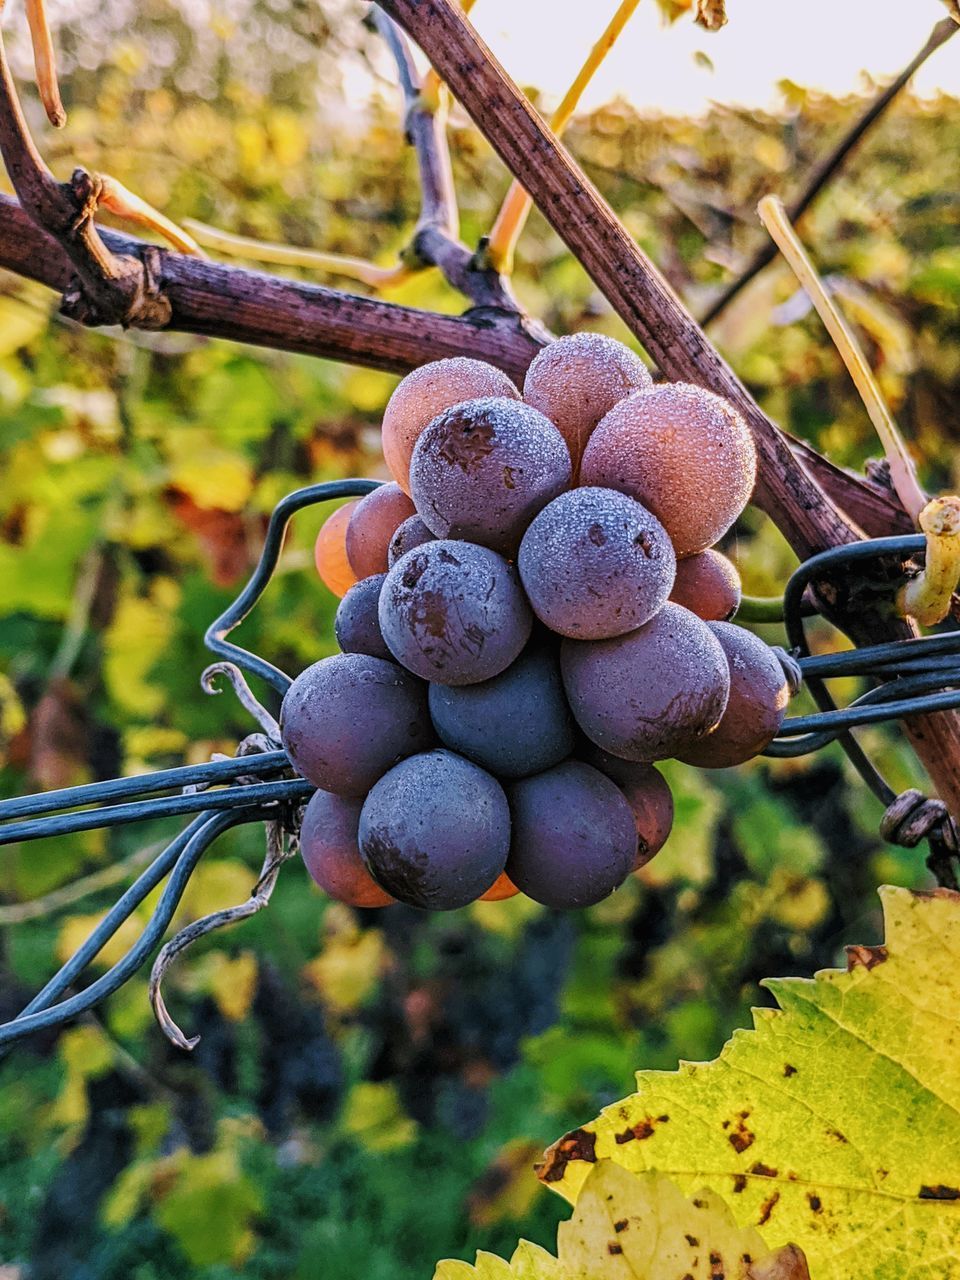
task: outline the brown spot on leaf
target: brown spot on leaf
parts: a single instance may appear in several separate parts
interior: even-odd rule
[[[740,1193],[747,1187],[747,1179],[745,1175],[741,1174],[734,1175],[733,1184],[733,1189],[734,1193]]]
[[[693,1247],[697,1247],[699,1244],[699,1239],[691,1234],[685,1234],[685,1239],[689,1246]]]
[[[960,1189],[940,1184],[935,1185],[922,1185],[919,1192],[919,1198],[930,1200],[951,1201],[960,1200]]]
[[[742,1153],[752,1145],[755,1140],[755,1136],[747,1130],[741,1128],[728,1136],[728,1140],[738,1153]]]
[[[609,1255],[620,1255],[624,1252],[622,1247],[618,1242],[613,1241],[608,1242],[607,1249]]]
[[[775,1206],[780,1198],[780,1192],[774,1192],[774,1194],[763,1203],[758,1221],[758,1225],[765,1225],[769,1220]]]
[[[835,1128],[827,1129],[827,1136],[833,1138],[843,1144],[848,1144],[848,1140],[844,1134]]]
[[[765,1177],[778,1177],[778,1170],[761,1162],[756,1162],[751,1168],[750,1172],[755,1175]]]
[[[536,1170],[541,1181],[548,1183],[560,1181],[565,1175],[567,1165],[572,1161],[577,1160],[595,1163],[597,1159],[595,1150],[596,1142],[596,1134],[579,1127],[565,1135],[547,1149],[543,1163]]]
[[[822,1202],[819,1196],[813,1193],[808,1193],[807,1198],[813,1213],[820,1213],[822,1209]]]
[[[783,1075],[786,1077],[790,1077],[796,1074],[798,1069],[791,1064],[787,1063],[784,1064]]]
[[[872,947],[860,945],[846,946],[847,964],[848,973],[860,965],[869,971],[888,959],[888,951],[886,946],[881,945]]]
[[[655,1131],[656,1123],[666,1120],[669,1117],[647,1117],[614,1136],[617,1145],[623,1145],[634,1140],[644,1140],[652,1136]]]
[[[709,1206],[706,1201],[702,1199],[694,1199],[692,1202],[695,1207],[699,1209],[705,1209]]]
[[[619,1233],[626,1229],[629,1224],[628,1219],[621,1219],[614,1222],[613,1224],[615,1232]]]

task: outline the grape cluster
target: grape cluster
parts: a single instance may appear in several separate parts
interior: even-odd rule
[[[342,652],[312,665],[291,684],[280,715],[284,745],[295,768],[318,788],[304,815],[300,846],[310,874],[331,896],[362,908],[400,902],[441,911],[521,892],[553,909],[578,908],[600,902],[661,849],[673,824],[673,796],[654,763],[671,757],[706,768],[734,766],[763,750],[779,729],[789,693],[780,663],[759,638],[729,622],[741,602],[738,572],[712,545],[731,527],[753,491],[756,459],[749,430],[729,403],[700,387],[653,383],[640,359],[613,339],[583,333],[553,342],[532,362],[522,394],[498,369],[464,357],[425,365],[400,382],[383,417],[383,450],[394,481],[337,510],[323,526],[316,544],[317,572],[341,600],[334,627]]]

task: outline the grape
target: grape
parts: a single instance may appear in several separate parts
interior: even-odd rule
[[[363,654],[392,661],[392,654],[384,642],[380,629],[378,617],[378,603],[380,593],[386,574],[377,574],[363,579],[350,588],[341,601],[334,618],[334,629],[339,646],[343,652]]]
[[[411,492],[422,520],[438,537],[462,538],[479,543],[512,556],[530,520],[552,499],[569,487],[571,479],[570,455],[559,431],[543,414],[519,401],[502,397],[484,397],[455,405],[432,420],[417,440],[410,466]]]
[[[705,621],[725,621],[735,614],[741,602],[741,584],[737,569],[726,557],[712,548],[678,561],[675,583],[669,597],[671,601],[689,609]]]
[[[390,542],[387,557],[388,567],[392,567],[400,557],[421,544],[435,540],[435,536],[416,514],[406,519],[399,525]]]
[[[629,760],[648,762],[673,756],[709,732],[718,723],[726,705],[731,680],[724,651],[709,627],[683,606],[667,603],[648,624],[624,636],[598,641],[563,640],[561,647],[561,667],[565,688],[575,719],[589,738],[606,751]]]
[[[352,906],[368,908],[387,905],[395,901],[372,878],[361,860],[358,843],[358,826],[363,799],[343,797],[321,790],[314,793],[305,809],[300,834],[300,852],[309,873],[315,882],[331,897]]]
[[[673,541],[678,559],[702,551],[713,544],[728,530],[749,500],[755,480],[756,454],[750,432],[740,415],[722,398],[697,386],[677,383],[654,387],[650,392],[635,393],[615,406],[597,426],[584,451],[580,483],[614,488],[633,496],[657,516]]]
[[[637,851],[632,869],[636,871],[647,864],[661,849],[670,835],[674,814],[673,796],[668,784],[661,774],[651,765],[639,765],[644,771],[644,776],[621,785],[621,789],[633,813],[637,835]]]
[[[346,532],[346,552],[349,564],[359,579],[386,572],[388,565],[388,547],[399,525],[411,516],[416,515],[414,504],[398,485],[392,482],[380,486],[362,498],[350,518]]]
[[[379,619],[383,637],[397,660],[420,677],[445,684],[463,685],[487,680],[503,671],[521,652],[531,632],[532,617],[513,567],[494,551],[468,542],[437,540],[406,553],[389,571],[379,599]]]
[[[608,638],[636,629],[656,614],[666,600],[674,580],[676,561],[672,544],[660,522],[637,501],[612,489],[578,488],[556,498],[533,520],[521,543],[517,567],[536,617],[557,633],[580,639]]]
[[[401,380],[391,396],[385,410],[382,425],[382,448],[387,465],[395,481],[408,493],[410,459],[419,434],[433,418],[452,405],[481,396],[494,396],[520,399],[520,393],[505,373],[495,367],[478,360],[462,357],[454,357],[429,363],[416,369]]]
[[[433,683],[429,690],[429,705],[435,728],[444,744],[500,777],[519,777],[542,771],[570,755],[574,745],[574,725],[564,694],[556,655],[545,647],[532,645],[507,669],[489,681],[455,688]]]
[[[686,763],[706,768],[722,768],[737,765],[759,754],[777,734],[784,717],[789,697],[786,679],[780,663],[769,647],[751,632],[730,623],[718,622],[707,624],[726,654],[730,672],[730,693],[726,709],[717,726],[708,736],[678,752],[678,757]]]
[[[586,738],[577,744],[576,756],[606,775],[618,786],[625,796],[633,811],[638,837],[637,859],[632,869],[637,870],[651,860],[664,844],[671,831],[674,811],[673,798],[667,782],[652,765],[622,759],[605,751]]]
[[[363,802],[359,826],[360,853],[368,870],[382,887],[407,905],[448,911],[466,905],[491,888],[503,871],[510,842],[510,817],[506,797],[497,780],[477,766],[448,750],[437,749],[405,759],[380,779]]]
[[[283,699],[280,722],[283,744],[295,770],[322,789],[344,795],[362,795],[395,763],[430,746],[434,740],[424,686],[395,663],[362,654],[337,654],[311,665],[294,680]]]
[[[480,896],[480,901],[501,901],[514,897],[519,893],[519,889],[515,886],[504,871],[489,889]]]
[[[579,471],[581,458],[588,439],[598,422],[620,401],[634,392],[652,388],[652,379],[642,360],[622,343],[599,333],[583,332],[563,337],[551,343],[538,354],[528,369],[523,388],[525,401],[545,414],[557,427],[568,445],[575,478]]]
[[[341,598],[357,580],[347,558],[345,544],[347,525],[360,500],[353,500],[336,509],[325,521],[317,536],[314,552],[315,565],[320,578],[332,593]]]
[[[585,907],[601,901],[623,882],[634,864],[638,839],[630,806],[621,791],[600,772],[578,761],[566,761],[540,774],[512,783],[508,790],[513,830],[506,873],[523,893],[544,905],[558,909]]]

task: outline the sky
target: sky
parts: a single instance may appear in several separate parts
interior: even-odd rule
[[[643,0],[583,99],[584,110],[621,95],[640,108],[659,108],[668,113],[698,114],[709,108],[710,100],[771,108],[780,105],[775,83],[784,78],[839,95],[864,89],[864,71],[884,80],[897,73],[921,47],[934,23],[947,14],[941,0],[727,0],[729,24],[718,33],[705,32],[686,17],[669,27],[664,26],[653,0]],[[516,81],[543,89],[549,102],[558,99],[616,8],[616,0],[476,0],[471,20]],[[914,81],[916,91],[929,95],[940,89],[960,96],[960,33],[933,55]],[[706,53],[714,65],[712,71],[697,64],[696,53]]]

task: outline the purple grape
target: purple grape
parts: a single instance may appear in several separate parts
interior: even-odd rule
[[[433,419],[416,442],[410,468],[411,492],[422,520],[440,538],[462,538],[485,545],[507,555],[513,555],[530,520],[551,500],[568,488],[571,481],[570,455],[562,436],[550,420],[533,407],[505,397],[483,397],[452,406]]]
[[[782,666],[770,648],[754,634],[736,625],[723,622],[707,623],[727,657],[731,678],[730,693],[726,708],[716,728],[705,737],[678,753],[678,757],[687,763],[706,768],[724,768],[742,763],[761,753],[776,735],[784,718],[789,698],[788,687]]]
[[[417,514],[409,517],[399,525],[390,542],[387,555],[388,567],[392,568],[396,561],[409,551],[427,542],[434,541],[436,537],[427,527]]]
[[[314,793],[305,809],[300,834],[300,852],[310,876],[330,897],[353,906],[367,908],[384,906],[394,901],[372,878],[361,860],[358,842],[359,817],[363,802],[362,798],[342,797],[319,789]]]
[[[382,637],[378,617],[378,604],[380,592],[387,574],[376,574],[362,580],[350,588],[342,599],[335,615],[334,628],[338,644],[343,652],[364,654],[392,661],[392,655]]]
[[[673,546],[661,523],[636,500],[608,488],[577,488],[556,498],[537,515],[524,535],[519,551],[518,570],[535,615],[556,633],[579,639],[600,639],[620,635],[640,627],[657,613],[668,597],[677,571]]]
[[[451,910],[470,904],[492,886],[504,869],[510,842],[510,816],[506,797],[497,780],[477,766],[450,751],[439,749],[405,759],[376,783],[362,805],[359,827],[360,854],[373,879],[398,900],[412,906],[437,910]]]
[[[296,771],[322,789],[341,795],[363,795],[390,767],[407,756],[428,748],[434,740],[424,685],[395,663],[361,654],[337,654],[313,664],[296,678],[283,699],[280,722],[283,744]]]
[[[500,777],[515,778],[543,771],[568,756],[574,747],[574,724],[563,690],[556,653],[541,645],[530,645],[510,667],[489,681],[457,688],[432,683],[429,689],[429,705],[435,728],[444,744]]]
[[[511,846],[506,871],[513,883],[534,900],[555,909],[584,908],[603,900],[621,884],[632,869],[637,851],[637,835],[631,807],[616,785],[596,769],[577,761],[567,761],[532,777],[514,782],[508,789],[512,826]]]
[[[730,687],[730,675],[724,651],[709,627],[683,606],[667,603],[648,624],[624,636],[598,641],[564,640],[561,647],[561,667],[566,693],[575,718],[587,736],[606,751],[629,760],[649,762],[677,755],[707,734],[718,723],[726,705]]]
[[[425,679],[444,684],[465,685],[491,679],[510,665],[523,649],[532,629],[532,617],[514,568],[491,549],[467,542],[440,539],[409,551],[390,569],[380,595],[379,618],[382,636],[396,659],[411,671]]]

